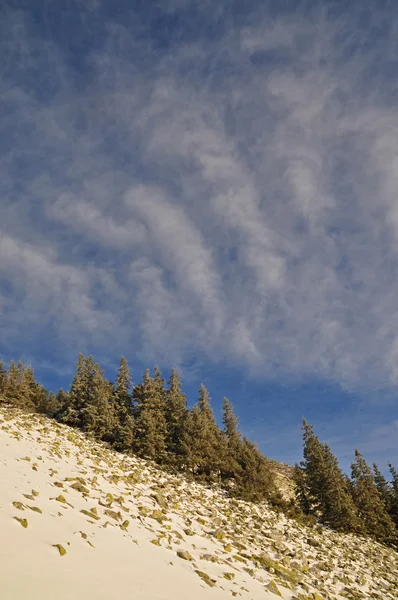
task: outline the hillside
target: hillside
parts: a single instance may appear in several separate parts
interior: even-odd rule
[[[318,600],[352,598],[396,599],[398,595],[398,556],[394,551],[368,539],[335,533],[323,528],[308,529],[264,506],[230,499],[222,492],[162,472],[153,463],[111,451],[77,431],[36,414],[27,414],[12,408],[0,406],[0,566],[1,596],[3,600],[64,600],[71,598],[81,600],[129,597],[148,600],[198,598],[222,599],[232,596],[253,599]]]

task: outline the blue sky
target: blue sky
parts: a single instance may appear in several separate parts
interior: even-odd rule
[[[388,459],[398,463],[397,437],[398,325],[398,11],[395,2],[258,2],[166,0],[154,1],[74,0],[63,9],[48,0],[3,1],[0,34],[0,354],[6,361],[19,358],[32,364],[39,380],[51,389],[69,385],[78,352],[92,353],[112,378],[121,353],[128,357],[136,382],[146,366],[157,364],[167,373],[173,365],[181,370],[191,403],[201,382],[209,388],[217,415],[224,394],[234,403],[243,430],[269,456],[292,463],[301,458],[300,418],[307,416],[323,440],[330,442],[345,469],[350,463],[354,446],[385,468]]]

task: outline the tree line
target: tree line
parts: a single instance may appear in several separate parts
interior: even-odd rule
[[[356,448],[351,469],[351,478],[343,473],[328,444],[322,443],[315,434],[313,427],[304,420],[303,425],[304,457],[300,465],[296,464],[294,470],[294,477],[298,505],[304,514],[314,518],[330,528],[343,532],[350,532],[370,536],[386,544],[398,546],[398,475],[394,467],[389,463],[391,482],[384,477],[376,463],[371,468]]]
[[[219,427],[214,416],[208,391],[202,383],[195,405],[189,408],[179,372],[173,369],[167,383],[159,369],[146,370],[140,382],[134,385],[126,358],[121,357],[115,381],[109,381],[91,355],[87,357],[80,354],[69,391],[60,390],[57,394],[48,391],[36,381],[32,367],[11,361],[7,369],[0,360],[0,402],[13,405],[28,411],[43,413],[59,422],[81,430],[106,443],[117,451],[133,454],[154,461],[163,467],[184,473],[201,481],[218,483],[233,497],[254,502],[266,501],[276,508],[308,524],[320,523],[338,531],[369,535],[384,543],[396,546],[398,538],[398,475],[393,466],[389,465],[391,481],[387,481],[376,464],[371,469],[357,449],[349,477],[343,473],[329,446],[319,441],[311,424],[303,421],[303,461],[295,466],[293,475],[295,498],[287,499],[280,493],[271,463],[252,442],[241,434],[233,406],[226,397],[223,401],[223,427]]]
[[[187,396],[182,392],[181,376],[174,368],[167,383],[156,366],[151,374],[148,368],[139,383],[133,385],[129,367],[125,358],[121,357],[115,383],[110,382],[92,356],[86,357],[80,354],[75,375],[68,391],[61,390],[56,394],[49,392],[35,381],[32,368],[12,361],[8,369],[0,362],[0,400],[26,410],[43,413],[59,422],[81,430],[107,443],[116,450],[152,460],[165,467],[183,472],[202,481],[219,483],[234,497],[254,502],[267,501],[277,505],[284,501],[275,484],[275,478],[268,459],[264,457],[254,444],[240,433],[237,418],[227,397],[223,401],[223,428],[219,427],[214,416],[208,391],[202,383],[197,401],[192,408],[188,407]]]

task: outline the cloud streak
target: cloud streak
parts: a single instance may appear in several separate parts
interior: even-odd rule
[[[64,15],[64,26],[74,27],[76,36],[71,46],[50,36],[51,17],[43,12],[42,26],[36,25],[32,13],[8,10],[2,48],[3,74],[0,90],[5,117],[1,126],[1,177],[0,308],[4,354],[16,352],[22,343],[33,357],[43,330],[49,330],[56,341],[68,340],[57,356],[68,361],[82,346],[107,356],[110,347],[145,360],[182,364],[194,355],[210,360],[242,365],[255,377],[327,378],[350,388],[395,386],[398,376],[397,244],[398,230],[397,188],[398,124],[393,60],[396,54],[397,15],[385,8],[372,16],[361,10],[296,9],[291,15],[255,5],[240,16],[221,2],[217,21],[206,3],[197,15],[198,29],[189,37],[176,18],[178,11],[189,21],[188,3],[163,3],[145,14],[125,7],[119,16],[110,16],[107,2],[92,2]]]

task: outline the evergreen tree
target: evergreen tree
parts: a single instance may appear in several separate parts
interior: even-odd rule
[[[8,371],[3,371],[3,393],[4,397],[7,402],[25,410],[31,411],[35,411],[37,405],[40,401],[45,389],[35,381],[34,373],[32,367],[23,365],[20,360],[16,365],[14,361],[11,361]]]
[[[143,382],[139,384],[134,388],[133,395],[135,402],[135,430],[134,449],[139,455],[152,459],[159,463],[165,462],[166,456],[166,449],[167,427],[165,413],[165,397],[166,393],[164,385],[164,381],[159,370],[155,368],[155,378],[151,377],[149,369],[146,370],[143,378]]]
[[[54,414],[54,418],[57,419],[58,417],[58,413],[63,410],[66,405],[68,404],[69,400],[69,392],[61,388],[58,392],[56,396],[58,407]]]
[[[134,440],[134,423],[132,397],[132,384],[130,372],[126,359],[122,356],[120,360],[113,397],[114,408],[115,412],[115,429],[112,436],[111,442],[115,449],[119,451],[127,451],[132,449]]]
[[[182,391],[182,387],[180,375],[176,369],[172,369],[168,387],[165,394],[165,416],[167,428],[166,439],[166,450],[168,454],[168,462],[173,465],[182,467],[185,459],[184,443],[187,412],[187,402],[185,394]]]
[[[232,405],[227,398],[223,398],[223,419],[224,431],[227,441],[227,446],[226,459],[222,469],[224,476],[233,477],[237,477],[240,469],[239,460],[243,451],[243,446],[241,436],[239,429],[237,416],[235,414]]]
[[[311,514],[312,509],[314,500],[311,496],[306,474],[305,470],[296,463],[294,467],[293,479],[295,486],[295,494],[297,502],[303,513],[307,515]]]
[[[0,395],[3,395],[5,391],[6,387],[7,379],[7,370],[4,365],[4,363],[1,359],[0,364]]]
[[[25,409],[35,411],[37,407],[45,396],[46,392],[44,388],[37,383],[35,379],[34,372],[31,366],[25,366],[20,362],[18,363],[19,377],[19,387],[18,394],[20,406]]]
[[[389,465],[389,470],[392,478],[391,485],[391,503],[390,514],[397,528],[398,526],[398,474],[396,470],[390,462]]]
[[[36,407],[37,412],[44,414],[51,418],[54,418],[56,414],[61,408],[61,404],[58,399],[58,396],[51,392],[47,392],[43,387],[43,392],[41,396],[38,400]]]
[[[355,450],[355,459],[351,467],[351,473],[354,486],[354,499],[362,522],[366,533],[379,540],[388,543],[393,541],[396,536],[395,527],[387,511],[381,495],[376,486],[372,471],[358,450]]]
[[[381,472],[376,463],[373,463],[373,479],[376,487],[384,503],[388,513],[391,514],[392,509],[393,495],[391,487],[386,479]]]
[[[234,412],[233,407],[229,400],[224,396],[223,403],[223,417],[224,431],[227,437],[229,442],[233,445],[239,445],[241,438],[238,426],[238,421],[237,417]]]
[[[111,402],[112,386],[104,377],[103,373],[98,364],[95,363],[92,356],[85,358],[81,353],[77,365],[77,370],[64,405],[56,415],[59,421],[74,427],[79,428],[92,434],[99,439],[105,439],[109,437],[115,426],[114,415]]]
[[[64,401],[60,409],[56,414],[56,417],[60,422],[75,428],[83,429],[82,413],[84,405],[86,401],[88,393],[88,383],[87,360],[80,352],[76,369],[76,373],[73,379],[69,393],[63,399]]]
[[[247,501],[256,502],[261,502],[267,500],[272,502],[279,503],[281,499],[275,485],[275,477],[270,467],[269,461],[263,456],[256,446],[246,438],[243,438],[238,457],[238,462],[239,468],[236,474],[236,483],[231,493],[234,496]]]
[[[20,389],[21,371],[20,362],[17,366],[13,360],[10,360],[9,367],[7,373],[7,377],[5,385],[4,394],[7,401],[11,404],[18,406],[20,405],[20,400],[19,393]]]
[[[322,444],[314,433],[313,427],[303,420],[304,460],[301,464],[306,484],[306,499],[301,508],[308,513],[319,517],[321,521],[332,528],[342,531],[359,531],[361,527],[355,507],[345,479],[336,459],[327,444]],[[299,495],[298,501],[302,500]]]
[[[99,439],[109,440],[115,428],[115,415],[112,402],[113,386],[104,376],[102,369],[89,356],[88,373],[88,392],[85,404],[82,411],[82,415],[83,429]]]
[[[186,441],[187,464],[193,473],[210,478],[214,478],[220,476],[225,459],[227,448],[227,444],[226,437],[217,425],[214,416],[210,403],[210,398],[208,392],[203,384],[200,387],[198,402],[189,413],[187,418],[186,435]]]

